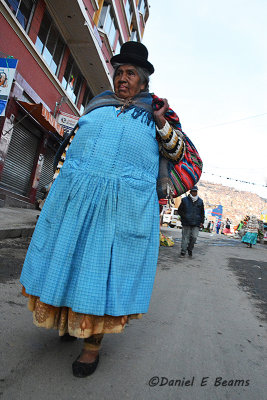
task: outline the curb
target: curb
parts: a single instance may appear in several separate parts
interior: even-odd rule
[[[34,232],[35,226],[29,225],[31,226],[26,226],[13,228],[5,229],[0,229],[0,240],[9,238],[28,237],[32,236],[33,232]]]

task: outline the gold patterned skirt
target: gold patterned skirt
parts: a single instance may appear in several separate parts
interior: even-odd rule
[[[22,293],[24,296],[29,298],[28,304],[28,308],[33,314],[33,321],[36,326],[51,329],[57,329],[60,337],[67,333],[72,336],[85,339],[95,334],[115,333],[119,333],[123,331],[126,324],[131,319],[138,319],[142,318],[143,314],[134,314],[122,316],[112,316],[108,315],[100,316],[95,315],[78,313],[67,307],[57,307],[41,302],[39,297],[27,294],[23,286]]]

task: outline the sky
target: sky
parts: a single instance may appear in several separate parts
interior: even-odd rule
[[[267,200],[267,144],[267,0],[201,0],[170,0],[166,1],[150,0],[150,15],[146,25],[143,41],[149,52],[149,61],[155,66],[155,73],[151,76],[150,91],[161,97],[167,98],[170,106],[179,116],[183,130],[194,143],[199,152],[204,164],[202,180],[219,183],[242,190],[254,192]],[[254,183],[255,185],[232,181],[232,179]]]

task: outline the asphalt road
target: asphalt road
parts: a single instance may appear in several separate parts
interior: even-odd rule
[[[56,331],[37,329],[32,323],[32,316],[26,307],[26,299],[21,296],[18,279],[28,243],[26,239],[0,240],[1,331],[0,398],[7,400],[41,400],[134,399],[223,400],[267,400],[267,337],[266,333],[267,303],[267,245],[259,245],[248,249],[238,241],[201,232],[192,258],[179,258],[181,232],[175,229],[164,229],[175,241],[175,246],[171,248],[161,247],[156,279],[149,312],[142,320],[131,322],[123,334],[105,335],[99,366],[94,376],[83,379],[73,378],[70,365],[80,351],[81,343],[60,343]]]

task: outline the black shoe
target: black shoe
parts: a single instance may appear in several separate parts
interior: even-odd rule
[[[60,340],[63,342],[71,342],[77,340],[77,337],[69,335],[69,333],[68,333],[64,334],[64,335],[60,337]]]
[[[186,253],[185,252],[181,252],[180,256],[183,257],[185,257]]]
[[[99,362],[99,353],[95,361],[91,363],[87,363],[79,362],[78,359],[80,356],[73,362],[72,366],[73,376],[81,378],[86,377],[94,373],[96,369]]]
[[[188,250],[188,253],[189,257],[192,257],[192,251],[190,250]]]

